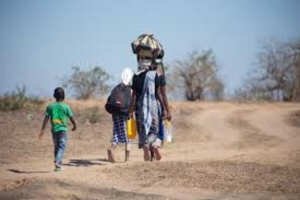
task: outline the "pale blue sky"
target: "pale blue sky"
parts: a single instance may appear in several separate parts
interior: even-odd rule
[[[126,67],[136,70],[136,59],[131,49],[131,43],[136,37],[145,32],[152,32],[165,48],[165,63],[172,64],[173,61],[186,58],[187,54],[196,49],[201,50],[211,48],[215,54],[221,70],[221,75],[227,87],[227,92],[231,92],[240,85],[255,60],[256,55],[260,50],[259,41],[272,37],[282,40],[292,40],[300,37],[300,0],[155,0],[150,1],[134,0],[50,0],[0,0],[0,94],[15,89],[16,85],[26,85],[30,95],[51,96],[54,88],[60,85],[62,78],[71,74],[71,66],[76,65],[84,69],[90,69],[96,66],[101,66],[117,80],[122,69]]]

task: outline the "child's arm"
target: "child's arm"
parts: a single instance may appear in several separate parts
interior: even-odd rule
[[[76,123],[73,117],[70,117],[70,120],[73,126],[72,131],[75,131],[77,127]]]
[[[41,130],[38,136],[39,139],[41,139],[43,135],[47,124],[49,120],[49,116],[45,116]]]

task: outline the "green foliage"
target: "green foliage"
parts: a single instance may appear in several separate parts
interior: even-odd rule
[[[26,88],[24,85],[22,88],[18,87],[17,86],[16,91],[12,91],[11,93],[7,93],[2,97],[0,97],[0,110],[3,111],[10,111],[19,110],[25,107],[26,106],[38,106],[42,105],[43,102],[36,97],[27,97],[26,94]]]
[[[107,93],[109,87],[107,84],[108,81],[111,77],[107,72],[100,67],[96,67],[90,70],[84,71],[82,70],[78,67],[72,67],[73,73],[70,77],[64,80],[63,81],[63,85],[64,87],[72,89],[75,93],[76,98],[85,100],[90,98],[96,95],[100,95],[100,96],[106,93]]]

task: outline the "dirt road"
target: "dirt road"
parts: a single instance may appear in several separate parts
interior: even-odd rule
[[[67,151],[64,160],[64,169],[59,173],[53,172],[52,159],[52,145],[49,131],[44,139],[39,141],[36,137],[42,122],[43,109],[38,110],[34,109],[24,110],[19,112],[1,113],[0,120],[1,157],[0,162],[0,199],[192,199],[247,199],[251,200],[268,199],[300,199],[300,105],[277,103],[244,104],[223,102],[219,103],[184,103],[172,102],[174,134],[174,143],[166,143],[161,150],[163,158],[160,162],[143,162],[141,150],[137,149],[136,141],[133,141],[130,163],[124,163],[123,146],[119,147],[117,151],[119,162],[114,164],[107,162],[106,149],[109,144],[111,132],[110,116],[103,111],[100,105],[100,124],[88,124],[87,119],[89,110],[82,105],[76,107],[75,111],[79,127],[75,133],[69,132]]]

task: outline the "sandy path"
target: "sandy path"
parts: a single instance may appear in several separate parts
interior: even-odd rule
[[[52,161],[50,157],[31,159],[25,162],[3,164],[0,168],[1,185],[0,199],[17,199],[21,196],[26,199],[164,199],[298,199],[300,194],[294,191],[300,191],[300,132],[298,128],[288,123],[288,118],[292,112],[300,110],[300,105],[294,104],[245,104],[223,103],[200,103],[194,104],[173,105],[175,112],[173,121],[174,127],[174,144],[166,143],[162,150],[163,160],[159,162],[149,163],[142,162],[142,151],[133,146],[131,154],[131,162],[111,164],[106,161],[106,148],[100,148],[93,152],[76,156],[70,153],[65,156],[66,163],[62,172],[56,174],[49,165]],[[123,160],[123,150],[121,147],[116,153]],[[284,183],[288,176],[292,182]],[[157,170],[153,174],[151,168]],[[259,180],[253,179],[260,176]]]
[[[177,139],[175,134],[175,140],[183,140],[183,142],[175,142],[173,146],[172,151],[168,154],[166,159],[186,159],[218,159],[231,157],[239,154],[241,154],[234,149],[228,148],[231,144],[238,141],[239,137],[239,131],[233,128],[228,124],[227,120],[230,116],[237,108],[234,106],[224,104],[224,105],[213,104],[211,105],[204,105],[202,109],[198,111],[195,109],[193,114],[187,117],[188,118],[189,128],[193,129],[187,133],[183,133]]]
[[[297,152],[299,152],[300,136],[300,128],[293,126],[289,123],[288,119],[292,112],[299,110],[299,106],[295,104],[283,106],[282,103],[278,105],[268,105],[261,107],[256,108],[255,113],[251,113],[244,117],[251,125],[256,127],[263,133],[271,137],[278,138],[272,144],[264,146],[264,150],[257,153],[256,159],[263,159],[267,158],[268,162],[271,162],[269,161],[285,164],[289,161],[288,156],[296,156]],[[274,107],[276,107],[276,112],[274,112]]]

